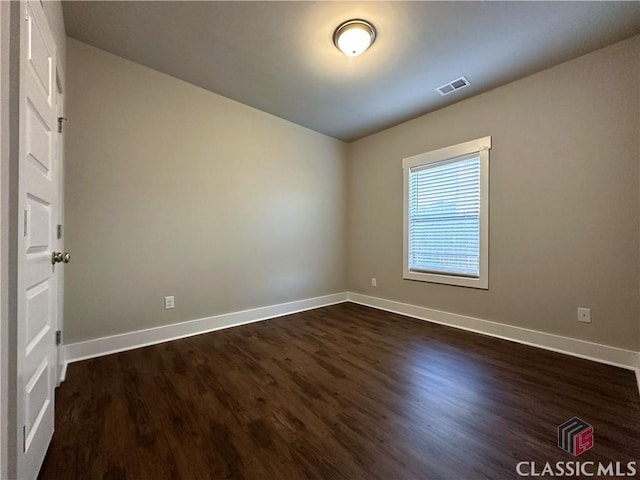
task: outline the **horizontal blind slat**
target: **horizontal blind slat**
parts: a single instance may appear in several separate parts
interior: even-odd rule
[[[480,199],[480,167],[479,156],[441,165],[436,164],[432,167],[422,167],[409,173],[409,226],[409,270],[475,277],[479,277]]]

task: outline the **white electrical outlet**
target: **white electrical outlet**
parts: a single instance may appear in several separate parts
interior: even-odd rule
[[[173,309],[175,306],[174,300],[174,296],[167,296],[165,297],[164,298],[164,306],[165,310],[169,309]]]
[[[375,287],[377,286],[377,282],[376,278],[371,278],[371,286]]]
[[[591,323],[591,309],[589,308],[585,308],[579,307],[578,310],[578,321],[584,323]]]

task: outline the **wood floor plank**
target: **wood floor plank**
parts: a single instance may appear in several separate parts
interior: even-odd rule
[[[634,372],[347,303],[71,364],[56,397],[56,431],[39,478],[46,479],[425,479],[517,478],[515,467],[519,461],[552,462],[577,460],[557,447],[557,426],[576,415],[595,427],[595,447],[579,456],[579,461],[624,462],[640,460],[640,400]]]

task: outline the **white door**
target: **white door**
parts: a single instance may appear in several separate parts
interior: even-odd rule
[[[57,131],[57,118],[55,73],[56,69],[56,48],[40,2],[22,1],[21,6],[20,49],[20,98],[19,199],[20,217],[18,248],[17,412],[18,430],[18,478],[31,480],[37,476],[54,431],[54,395],[57,352],[55,339],[57,322],[58,298],[55,270],[60,267],[52,264],[52,255],[55,249],[59,194],[56,135]]]

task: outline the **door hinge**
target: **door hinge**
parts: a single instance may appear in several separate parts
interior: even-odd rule
[[[61,239],[62,237],[62,225],[58,223],[56,232],[57,238],[57,239]]]
[[[26,453],[26,427],[27,426],[23,425],[23,453]]]
[[[63,133],[63,122],[66,122],[68,119],[65,117],[58,117],[58,133]]]
[[[56,345],[60,345],[62,340],[62,334],[61,330],[57,330],[56,333]]]

